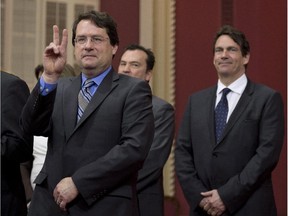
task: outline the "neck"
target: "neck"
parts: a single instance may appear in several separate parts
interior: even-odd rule
[[[245,73],[243,72],[244,73],[240,73],[234,76],[230,76],[220,75],[218,76],[220,81],[227,87],[228,86],[239,78]]]

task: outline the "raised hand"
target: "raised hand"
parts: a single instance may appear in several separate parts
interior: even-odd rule
[[[53,25],[53,42],[50,43],[45,49],[43,59],[44,72],[43,75],[44,81],[48,83],[54,83],[57,81],[61,74],[65,66],[67,58],[67,49],[68,37],[68,33],[67,29],[63,29],[61,44],[60,43],[59,33],[59,29],[57,25]]]

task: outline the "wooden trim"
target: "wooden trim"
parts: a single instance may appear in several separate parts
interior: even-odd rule
[[[155,95],[169,102],[174,106],[175,104],[175,8],[176,0],[159,1],[147,0],[140,0],[140,44],[148,48],[151,48],[154,52],[156,61],[153,72],[153,77],[150,83],[154,95]],[[170,155],[165,165],[163,173],[164,177],[163,186],[164,184],[164,195],[167,197],[175,197],[175,180],[174,157],[174,144],[170,154]]]

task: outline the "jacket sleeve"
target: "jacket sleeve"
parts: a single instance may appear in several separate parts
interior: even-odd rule
[[[207,190],[207,189],[202,182],[198,176],[198,173],[194,162],[191,135],[191,115],[194,113],[191,113],[192,108],[191,107],[191,96],[183,116],[178,133],[176,144],[175,153],[175,163],[176,173],[180,183],[182,189],[188,203],[193,212],[198,206],[202,198],[200,193]]]
[[[167,160],[170,153],[174,137],[174,109],[171,104],[166,103],[161,105],[153,104],[153,108],[155,132],[153,142],[147,157],[145,160],[143,167],[139,171],[138,175],[137,188],[138,192],[140,192],[151,184],[151,182],[155,182],[159,180],[159,177],[161,177],[163,172],[163,168]]]
[[[23,109],[21,116],[20,123],[22,128],[25,132],[26,133],[35,135],[40,136],[48,136],[50,132],[51,125],[50,124],[51,116],[53,111],[54,103],[56,92],[57,89],[55,89],[45,96],[41,95],[40,90],[40,83],[38,82],[32,91],[31,94],[28,99],[26,104]]]
[[[19,120],[22,109],[25,104],[27,99],[29,96],[29,89],[26,83],[22,79],[16,78],[18,79],[10,79],[11,82],[6,83],[6,87],[1,89],[1,138],[1,158],[8,160],[15,160],[19,162],[23,162],[31,159],[32,155],[33,145],[33,137],[30,135],[22,131],[19,125]]]

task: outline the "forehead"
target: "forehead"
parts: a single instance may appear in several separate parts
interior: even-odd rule
[[[147,58],[147,54],[144,51],[140,50],[126,50],[123,55],[122,54],[121,60],[126,61],[130,61],[145,62]]]
[[[106,29],[105,28],[101,28],[96,25],[96,24],[89,20],[81,20],[78,24],[76,29],[76,33],[77,35],[81,34],[94,35],[106,35],[107,33]]]
[[[215,47],[231,47],[231,46],[235,47],[239,47],[239,46],[230,36],[226,35],[222,35],[216,40]]]

